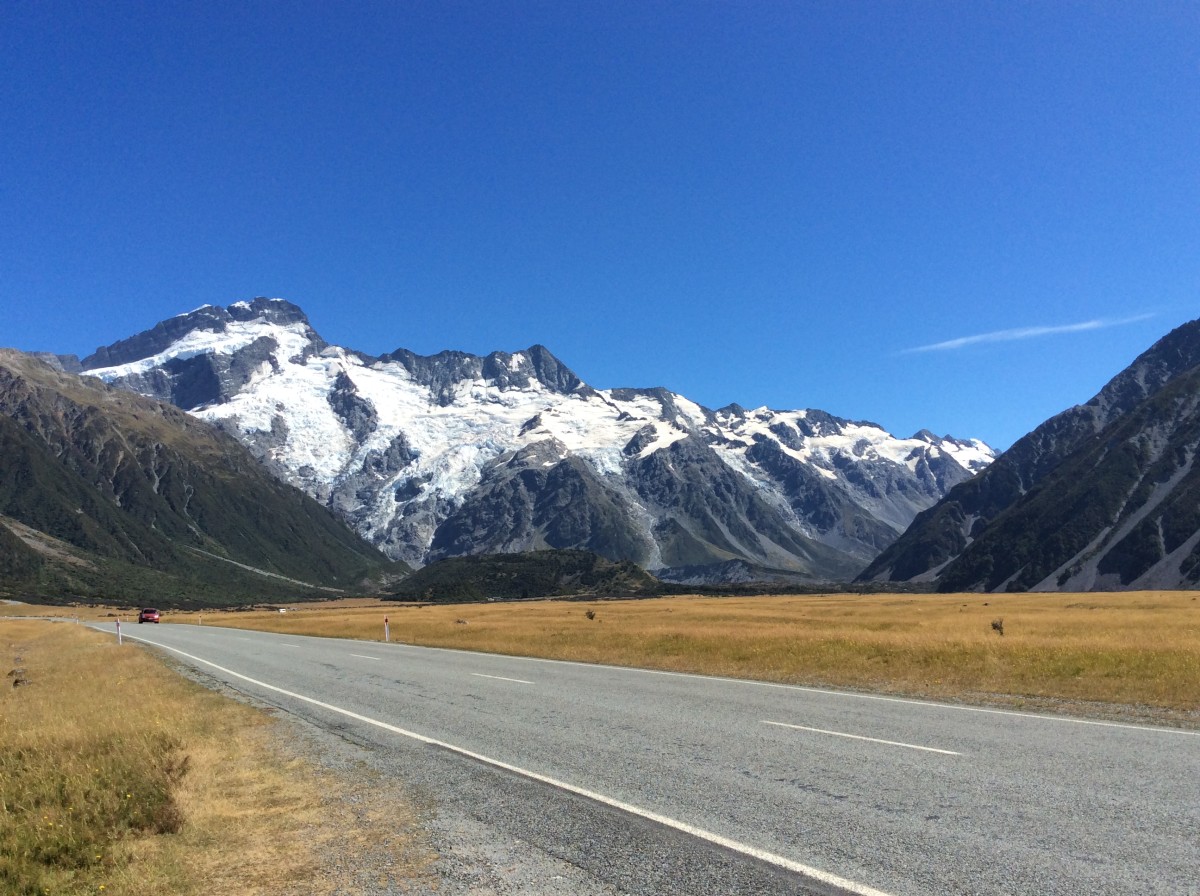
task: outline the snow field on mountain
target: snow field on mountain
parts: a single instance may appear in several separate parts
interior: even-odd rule
[[[107,382],[135,374],[144,374],[173,360],[185,360],[206,353],[231,355],[264,336],[278,340],[283,339],[295,345],[307,345],[309,341],[301,325],[284,326],[261,319],[237,323],[221,333],[203,329],[195,329],[175,341],[163,351],[151,356],[125,364],[91,370],[87,373]]]
[[[625,509],[652,554],[650,566],[661,565],[660,523],[704,544],[715,561],[743,554],[775,568],[804,568],[812,555],[794,554],[764,533],[786,529],[857,558],[867,557],[880,538],[877,522],[898,533],[951,484],[991,462],[992,452],[982,443],[937,438],[926,431],[898,440],[877,425],[840,419],[821,411],[726,408],[713,412],[684,397],[661,389],[596,390],[584,384],[542,347],[483,358],[456,352],[425,358],[401,351],[377,359],[324,343],[295,306],[257,301],[236,306],[233,318],[215,307],[170,346],[143,360],[90,372],[137,390],[155,390],[205,369],[170,363],[209,354],[220,388],[206,405],[188,408],[196,415],[234,430],[291,481],[345,515],[361,535],[418,565],[427,555],[443,522],[463,509],[456,526],[480,527],[482,544],[509,545],[507,531],[484,532],[488,513],[504,526],[528,512],[525,500],[542,487],[534,478],[510,482],[511,471],[551,468],[568,458],[586,464]],[[505,507],[466,505],[483,495],[521,495],[524,488],[534,492]],[[686,438],[692,442],[667,465],[640,463]],[[736,481],[746,483],[772,511],[747,511]],[[820,477],[828,485],[815,488],[785,457]],[[734,479],[715,476],[708,456],[726,464]],[[749,518],[763,535],[745,544]],[[538,545],[536,529],[521,536]]]
[[[624,457],[621,449],[646,425],[654,427],[655,435],[638,454],[642,459],[700,429],[749,447],[757,435],[778,442],[782,451],[832,481],[839,478],[832,458],[838,454],[902,464],[915,473],[924,451],[941,451],[971,472],[989,463],[992,455],[983,443],[947,440],[936,446],[920,438],[898,439],[873,424],[846,423],[840,431],[804,437],[801,450],[782,443],[770,428],[782,423],[799,430],[809,411],[775,412],[763,407],[742,415],[719,414],[715,421],[698,405],[679,395],[670,396],[678,415],[664,420],[666,408],[651,392],[619,400],[609,390],[593,393],[598,397],[553,392],[532,378],[525,389],[500,389],[483,379],[459,383],[451,404],[443,406],[398,363],[364,364],[357,356],[334,347],[297,365],[311,345],[306,323],[283,325],[257,319],[230,323],[223,332],[193,330],[156,356],[92,372],[106,380],[149,371],[171,359],[184,359],[204,353],[232,354],[264,336],[277,340],[278,370],[266,365],[251,387],[222,405],[196,410],[197,415],[212,420],[236,417],[242,432],[269,431],[283,408],[290,424],[286,442],[271,458],[325,492],[344,474],[360,467],[368,452],[384,450],[400,432],[420,457],[396,478],[397,484],[416,477],[428,483],[426,488],[452,501],[479,482],[484,466],[505,452],[549,437],[562,445],[562,456],[575,453],[589,460],[601,474],[618,474]],[[339,372],[344,371],[378,415],[378,428],[360,445],[355,445],[348,429],[329,404],[328,395]],[[762,485],[762,473],[744,458],[745,448],[723,448],[718,456]],[[514,352],[507,363],[518,372],[525,356]]]
[[[859,458],[878,459],[905,466],[915,472],[925,451],[939,451],[951,458],[966,470],[974,472],[991,462],[992,452],[979,440],[964,442],[948,439],[936,445],[922,438],[899,439],[877,425],[848,422],[843,424],[839,432],[803,437],[804,448],[798,450],[780,442],[780,450],[799,461],[811,465],[826,478],[838,479],[831,459],[837,454]],[[770,428],[783,423],[801,433],[801,423],[810,416],[807,410],[777,412],[764,407],[748,412],[746,418],[738,420],[727,414],[718,415],[722,436],[752,444],[755,435],[779,442],[778,436]]]
[[[533,379],[525,388],[501,390],[482,378],[457,384],[450,404],[443,406],[398,363],[364,364],[353,356],[343,356],[344,369],[361,396],[376,408],[379,426],[355,453],[358,466],[371,450],[384,450],[401,431],[419,458],[396,478],[398,483],[412,478],[428,479],[427,489],[453,500],[479,482],[486,464],[506,452],[550,439],[559,445],[558,460],[572,453],[587,458],[602,473],[619,473],[624,445],[646,424],[654,425],[659,434],[653,445],[662,447],[688,434],[657,419],[662,410],[655,401],[645,400],[619,402],[602,392],[595,396],[555,393]]]

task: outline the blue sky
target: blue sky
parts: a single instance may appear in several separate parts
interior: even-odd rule
[[[665,386],[707,406],[811,407],[879,423],[900,436],[925,428],[1006,446],[1050,415],[1087,398],[1159,337],[1200,312],[1200,5],[1191,3],[945,2],[592,2],[106,3],[12,0],[0,11],[0,345],[81,355],[200,305],[273,295],[299,303],[326,340],[372,353],[516,350],[541,342],[595,387]]]

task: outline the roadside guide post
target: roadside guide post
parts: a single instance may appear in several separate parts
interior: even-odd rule
[[[116,621],[116,632],[118,640],[118,646],[122,645],[123,641],[122,639],[120,619],[118,618]]]
[[[384,620],[385,626],[385,642],[390,642],[389,620],[386,615]]]

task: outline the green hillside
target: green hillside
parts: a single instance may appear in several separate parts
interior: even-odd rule
[[[546,550],[522,553],[481,555],[445,559],[419,570],[403,581],[391,596],[399,600],[416,600],[438,602],[454,602],[491,599],[506,600],[572,596],[649,596],[663,592],[662,583],[631,562],[614,562],[587,551],[575,550]]]

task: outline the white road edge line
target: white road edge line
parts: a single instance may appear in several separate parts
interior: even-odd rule
[[[362,655],[350,653],[349,656],[359,658],[379,661],[381,657]]]
[[[782,868],[859,896],[892,896],[886,892],[792,860],[637,806],[457,746],[368,717],[340,707],[257,680],[176,648],[128,635],[129,639],[167,650],[257,686],[431,746],[439,747],[474,760],[594,801],[673,829],[747,856]]]
[[[517,683],[527,684],[532,685],[534,682],[526,680],[511,678],[480,673],[470,673],[472,676]]]
[[[960,756],[964,754],[943,749],[886,740],[865,736],[774,721],[762,720],[763,724],[816,733],[852,739],[872,742],[887,745],[954,756]]]

